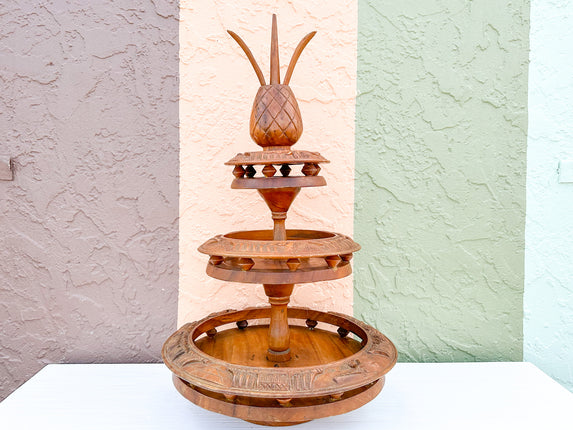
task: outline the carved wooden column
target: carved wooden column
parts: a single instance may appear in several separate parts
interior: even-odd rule
[[[290,360],[291,356],[290,351],[290,341],[287,310],[287,306],[290,300],[290,296],[293,290],[294,284],[264,284],[265,293],[269,298],[269,302],[271,305],[271,319],[269,329],[269,345],[267,353],[267,359],[274,362],[284,362]]]

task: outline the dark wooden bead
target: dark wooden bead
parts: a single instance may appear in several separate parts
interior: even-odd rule
[[[248,165],[246,169],[246,175],[248,178],[252,178],[255,176],[256,172],[255,168],[251,165]]]
[[[291,171],[292,170],[288,164],[283,164],[280,169],[280,171],[283,177],[288,177]]]
[[[318,322],[316,320],[308,319],[307,318],[306,323],[307,327],[312,330],[313,329],[317,326]]]

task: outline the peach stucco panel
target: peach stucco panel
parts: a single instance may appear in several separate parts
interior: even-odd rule
[[[231,190],[232,168],[223,164],[239,152],[261,150],[249,137],[248,123],[253,100],[259,85],[256,75],[241,49],[226,32],[228,28],[239,34],[252,50],[268,82],[271,16],[277,13],[282,77],[285,72],[293,50],[304,35],[314,30],[319,31],[300,57],[290,84],[298,100],[304,124],[304,133],[294,149],[318,151],[332,162],[321,167],[329,186],[303,189],[291,208],[286,228],[322,229],[353,235],[354,177],[354,126],[356,86],[357,6],[355,1],[309,2],[305,1],[287,2],[228,0],[219,2],[182,0],[180,18],[180,263],[178,324],[201,318],[212,312],[232,308],[237,309],[267,303],[261,285],[229,283],[209,278],[204,272],[208,258],[197,251],[199,245],[214,235],[245,229],[272,228],[270,212],[255,190]],[[291,304],[352,314],[353,285],[351,276],[339,281],[296,285]]]

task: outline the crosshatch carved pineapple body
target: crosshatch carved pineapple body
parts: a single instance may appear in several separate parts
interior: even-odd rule
[[[303,128],[302,120],[297,101],[289,85],[274,84],[261,86],[258,91],[255,98],[251,114],[250,123],[250,134],[253,140],[262,147],[275,146],[290,146],[296,143],[302,134]]]

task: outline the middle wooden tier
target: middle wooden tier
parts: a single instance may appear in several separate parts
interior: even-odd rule
[[[251,231],[240,231],[216,236],[199,247],[199,251],[210,256],[206,274],[220,280],[246,283],[283,284],[294,284],[339,279],[349,275],[352,271],[350,261],[354,252],[359,250],[360,246],[349,237],[338,233],[312,230],[286,230],[287,240],[273,240],[273,230],[255,230]]]

